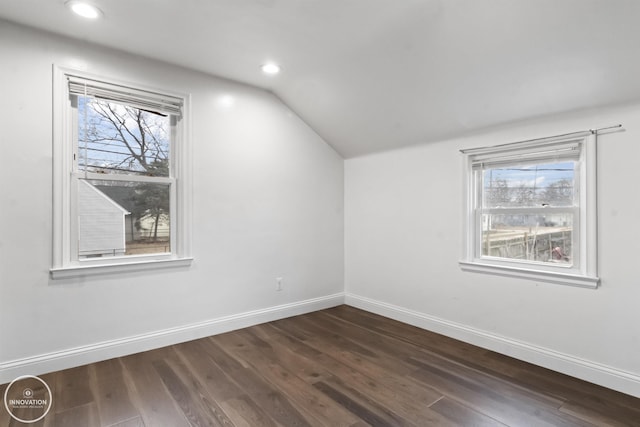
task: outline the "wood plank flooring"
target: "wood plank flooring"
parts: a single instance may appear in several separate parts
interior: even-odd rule
[[[53,390],[53,407],[45,419],[30,425],[47,427],[264,426],[534,426],[640,426],[640,399],[616,392],[347,306],[330,309],[252,327],[195,341],[40,376]],[[0,410],[0,426],[25,425],[12,420],[3,406]]]

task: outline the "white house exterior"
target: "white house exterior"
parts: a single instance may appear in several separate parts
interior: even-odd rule
[[[126,246],[125,231],[125,217],[130,213],[102,192],[86,181],[80,179],[78,193],[79,238],[78,247],[80,257],[111,256],[124,255]]]

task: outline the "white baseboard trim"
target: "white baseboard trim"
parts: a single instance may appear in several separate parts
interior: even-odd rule
[[[344,304],[344,292],[331,295],[242,313],[213,319],[206,321],[144,334],[39,355],[0,363],[0,384],[7,383],[22,375],[39,375],[50,372],[61,370],[136,353],[218,334],[255,325],[324,309]]]
[[[353,294],[345,293],[345,304],[431,331],[534,364],[640,398],[640,375],[632,373],[546,348],[544,348],[470,327],[433,316]]]

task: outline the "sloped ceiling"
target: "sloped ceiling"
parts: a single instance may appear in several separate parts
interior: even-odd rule
[[[71,14],[62,0],[1,0],[0,17],[12,21],[172,63],[272,90],[346,158],[423,142],[428,142],[522,119],[640,99],[640,0],[130,0],[124,1],[92,0],[104,13],[104,19],[91,23]],[[276,77],[262,76],[258,66],[268,60],[278,61],[284,70]]]

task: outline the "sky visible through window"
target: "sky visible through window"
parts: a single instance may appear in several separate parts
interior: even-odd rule
[[[135,174],[157,176],[168,176],[170,119],[166,116],[115,103],[88,97],[78,96],[78,107],[79,134],[78,143],[78,169],[111,174]]]
[[[524,165],[515,165],[486,169],[483,172],[484,207],[490,208],[509,207],[572,206],[574,199],[575,162],[565,162]]]

